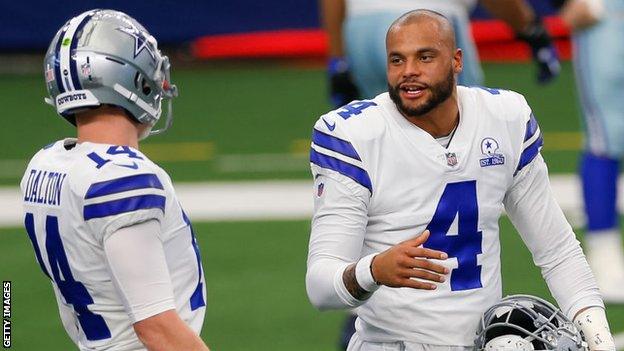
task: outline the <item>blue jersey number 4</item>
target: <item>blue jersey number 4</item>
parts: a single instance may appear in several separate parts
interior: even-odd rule
[[[102,316],[96,314],[90,311],[87,306],[94,303],[92,298],[84,285],[80,282],[75,280],[71,271],[59,231],[58,219],[54,216],[46,216],[46,233],[45,246],[52,275],[51,277],[43,262],[40,249],[35,234],[34,217],[32,213],[27,213],[25,219],[25,226],[29,237],[32,243],[38,263],[45,274],[52,279],[56,284],[67,304],[71,304],[76,313],[78,321],[85,335],[88,340],[99,340],[111,338],[111,333]]]
[[[348,104],[342,107],[340,111],[338,111],[338,115],[340,115],[343,119],[347,119],[353,116],[361,114],[363,110],[371,106],[377,106],[376,102],[371,101],[367,101],[355,101]]]
[[[476,189],[476,181],[473,180],[447,184],[441,197],[433,217],[427,228],[431,233],[429,238],[423,246],[430,249],[439,250],[447,253],[449,257],[457,257],[458,267],[451,271],[450,284],[452,291],[468,290],[482,287],[481,278],[481,266],[477,264],[477,255],[482,253],[482,232],[478,230],[478,209]],[[457,216],[458,222],[458,233],[449,233],[450,227]]]

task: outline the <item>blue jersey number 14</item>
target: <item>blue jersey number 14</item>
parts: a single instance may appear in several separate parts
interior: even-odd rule
[[[477,255],[482,253],[482,232],[478,230],[478,209],[476,189],[476,180],[447,184],[441,197],[433,217],[427,228],[431,233],[429,238],[423,247],[446,252],[449,257],[457,257],[458,267],[451,271],[450,284],[452,291],[468,290],[482,287],[481,278],[481,266],[477,264]],[[450,228],[457,215],[458,221],[458,233],[449,233]]]
[[[99,340],[111,338],[111,333],[104,320],[103,317],[90,311],[87,306],[94,303],[92,298],[84,285],[80,282],[75,280],[71,271],[59,231],[58,218],[54,216],[46,216],[45,230],[46,232],[45,247],[47,254],[50,267],[52,272],[52,277],[46,268],[42,258],[41,251],[36,238],[34,221],[34,217],[32,213],[27,213],[25,219],[25,225],[26,229],[35,251],[36,258],[41,268],[46,275],[54,281],[66,302],[72,305],[77,315],[78,321],[88,340]]]

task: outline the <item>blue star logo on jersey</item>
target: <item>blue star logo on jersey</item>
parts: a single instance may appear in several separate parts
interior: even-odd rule
[[[119,27],[116,29],[133,37],[135,41],[134,50],[134,59],[145,49],[154,61],[155,60],[155,56],[153,44],[150,42],[148,37],[145,32],[135,27]]]
[[[485,137],[481,142],[481,151],[483,155],[488,157],[480,159],[480,166],[483,167],[501,165],[505,163],[505,156],[497,152],[499,148],[499,143],[494,139],[490,137]]]

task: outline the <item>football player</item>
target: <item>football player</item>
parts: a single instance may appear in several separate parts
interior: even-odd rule
[[[462,85],[482,85],[483,77],[476,48],[471,35],[469,15],[478,0],[396,0],[388,1],[366,0],[321,0],[320,5],[323,25],[328,35],[328,67],[330,99],[334,107],[340,107],[358,98],[371,98],[385,91],[386,87],[385,68],[384,39],[387,28],[401,14],[414,9],[430,9],[442,13],[451,21],[456,33],[457,46],[463,50],[464,68],[457,81]],[[529,45],[538,68],[537,77],[539,83],[547,83],[559,74],[560,66],[557,53],[548,34],[539,18],[525,0],[482,0],[482,4],[493,15],[509,24],[519,38],[523,40]]]
[[[156,40],[136,20],[121,12],[110,10],[91,10],[72,18],[56,33],[45,56],[44,67],[49,98],[45,100],[65,119],[76,126],[77,138],[68,138],[51,143],[36,153],[29,163],[21,183],[26,229],[33,246],[36,259],[44,274],[51,280],[63,325],[73,342],[82,350],[209,350],[199,336],[204,319],[206,289],[198,246],[191,224],[177,200],[169,175],[138,150],[138,141],[159,131],[151,130],[161,116],[163,98],[170,102],[164,130],[171,125],[171,99],[177,96],[177,87],[170,82],[170,61],[158,49]]]
[[[386,38],[388,92],[369,100],[357,101],[321,116],[314,127],[310,157],[316,189],[309,247],[306,283],[309,299],[318,309],[357,308],[356,332],[349,344],[349,350],[469,350],[481,314],[501,298],[500,242],[498,222],[504,208],[531,252],[557,302],[567,316],[576,321],[591,317],[593,323],[580,326],[586,335],[600,335],[590,350],[614,350],[603,304],[593,276],[572,230],[551,193],[546,165],[540,153],[543,141],[538,123],[524,97],[514,92],[487,88],[456,86],[456,77],[462,70],[462,51],[457,48],[452,24],[441,14],[427,10],[416,10],[403,15],[392,24]]]
[[[621,67],[621,59],[624,55],[624,41],[615,39],[624,32],[624,2],[615,0],[568,0],[561,11],[561,18],[572,28],[573,52],[573,60],[577,86],[584,119],[584,142],[579,171],[583,187],[585,211],[587,220],[585,242],[588,260],[596,276],[598,284],[606,302],[624,303],[624,253],[617,211],[617,182],[621,160],[624,155],[624,124],[622,91],[624,79],[624,71]]]

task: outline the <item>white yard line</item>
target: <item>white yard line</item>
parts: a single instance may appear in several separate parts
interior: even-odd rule
[[[175,186],[178,198],[186,212],[193,221],[254,220],[295,219],[308,219],[312,211],[312,183],[308,181],[255,181],[253,182],[222,182],[200,183],[179,183]],[[16,188],[0,187],[0,227],[21,226],[23,221],[22,206],[19,190]]]
[[[614,335],[614,336],[616,348],[618,350],[624,350],[624,332],[621,333],[617,334]]]
[[[621,333],[617,334],[613,334],[613,338],[615,341],[615,348],[619,350],[624,350],[624,333]]]
[[[195,221],[254,220],[308,219],[312,212],[312,197],[313,191],[311,181],[252,181],[246,182],[177,183],[176,190],[180,201],[191,219]],[[580,226],[583,222],[580,199],[581,195],[577,177],[573,175],[553,175],[551,179],[554,194],[562,208],[574,226]],[[20,197],[18,188],[0,187],[0,227],[17,226],[22,225],[22,214]],[[624,195],[624,186],[619,186],[622,190]],[[619,196],[620,200],[624,199],[623,195]]]

